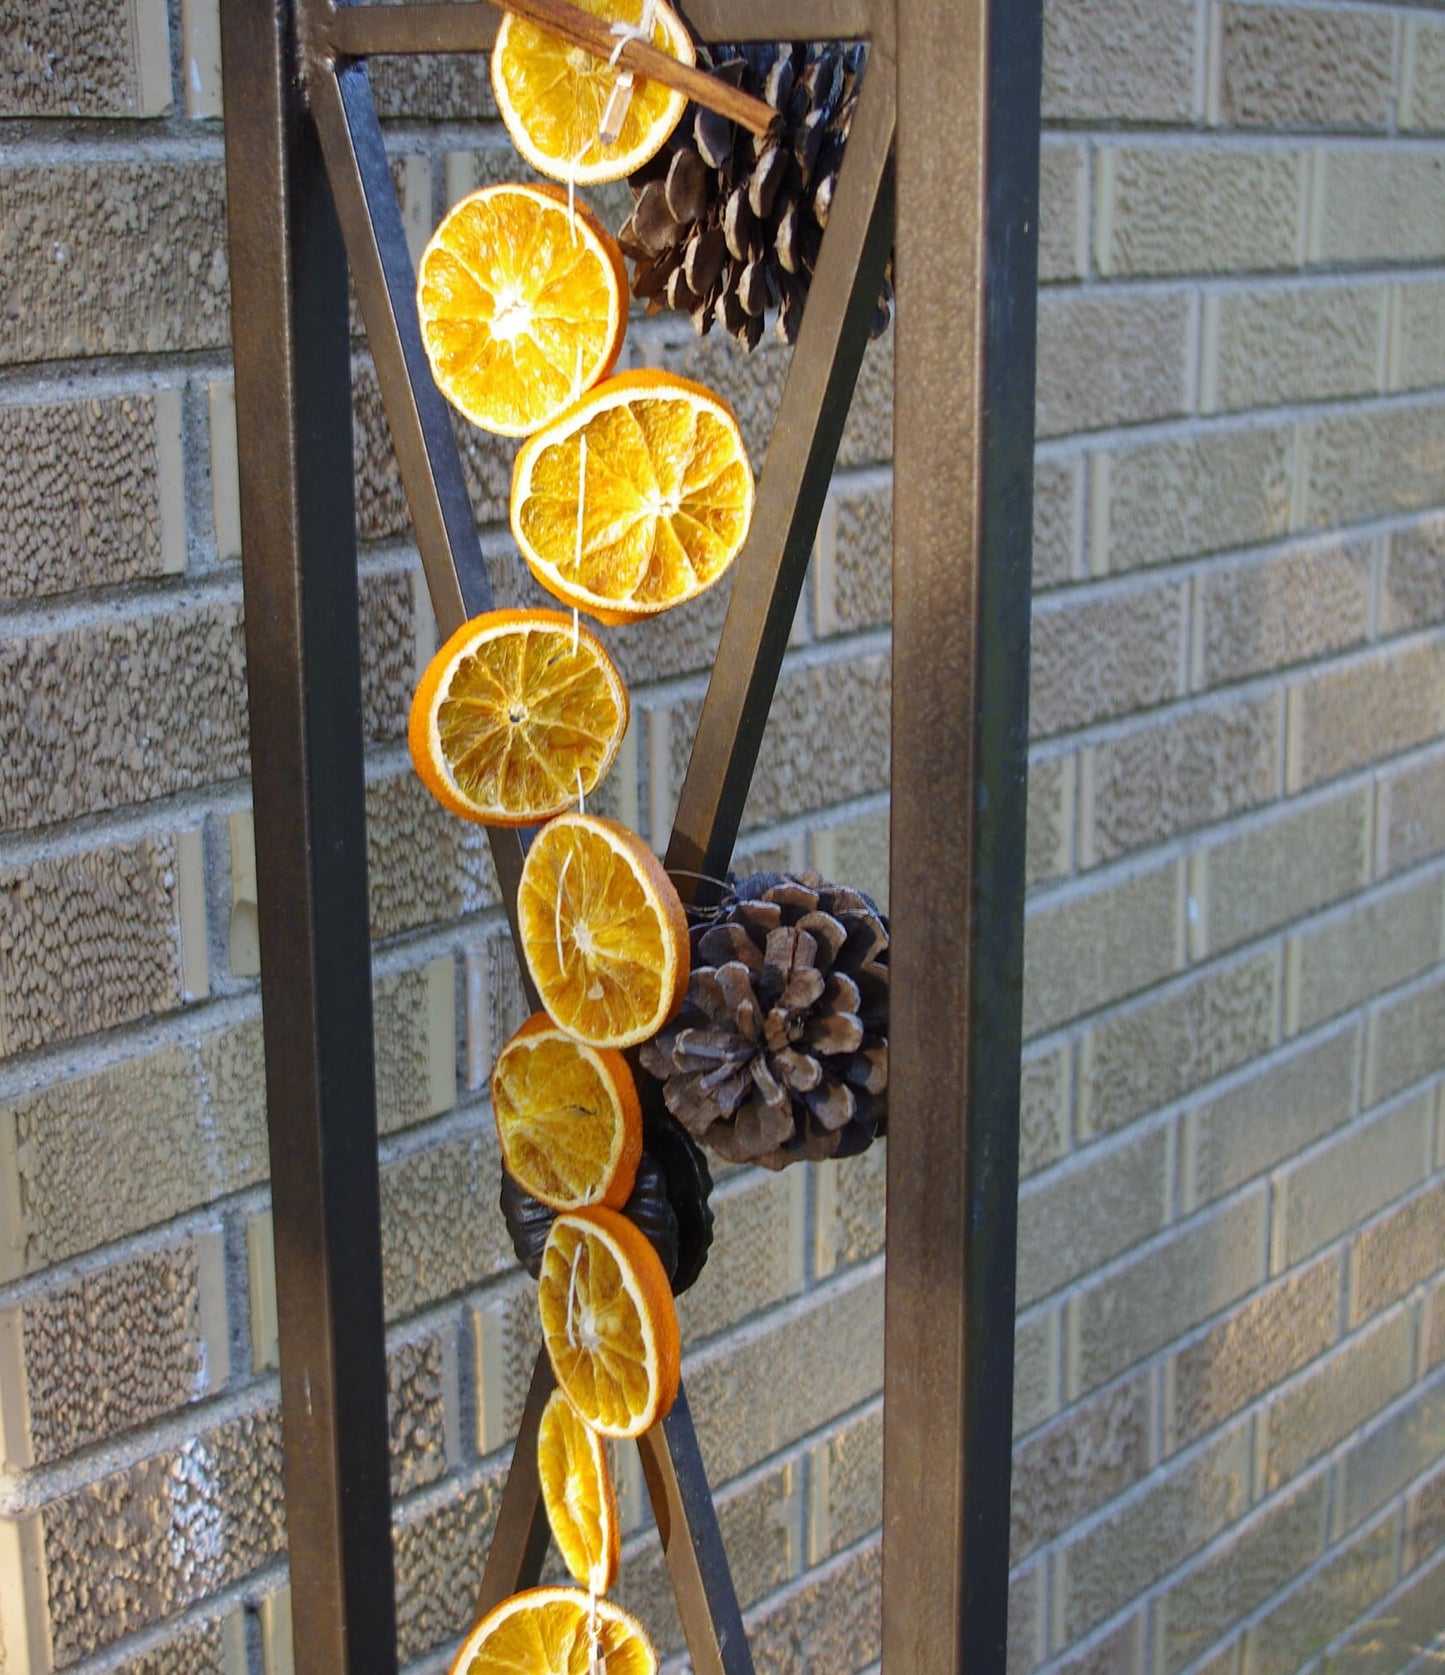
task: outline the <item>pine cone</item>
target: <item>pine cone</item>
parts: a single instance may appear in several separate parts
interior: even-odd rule
[[[778,309],[776,331],[785,343],[795,342],[856,105],[866,49],[862,45],[796,44],[698,47],[698,64],[722,79],[767,100],[780,116],[765,140],[708,110],[690,105],[666,146],[629,180],[637,203],[618,235],[623,250],[635,263],[631,289],[653,314],[666,306],[688,312],[700,336],[717,323],[750,349],[758,345],[769,306]],[[873,322],[873,336],[881,335],[892,315],[891,259]]]
[[[718,908],[690,912],[693,964],[688,999],[679,1015],[640,1051],[640,1065],[663,1083],[665,1104],[689,1132],[730,1162],[756,1162],[775,1170],[793,1161],[851,1155],[864,1149],[886,1126],[888,970],[888,924],[868,897],[806,873],[794,877],[760,873],[730,886]]]

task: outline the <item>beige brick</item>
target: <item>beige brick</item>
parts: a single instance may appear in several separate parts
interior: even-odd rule
[[[368,60],[368,76],[379,116],[385,119],[408,118],[439,122],[495,118],[496,108],[491,88],[488,57],[476,54],[430,54],[404,57],[374,56]]]
[[[1403,130],[1439,130],[1445,127],[1445,28],[1429,16],[1407,16],[1404,25],[1404,51],[1401,76],[1399,124]]]
[[[1232,127],[1381,129],[1391,122],[1394,85],[1395,29],[1391,16],[1366,9],[1307,10],[1292,6],[1223,4],[1215,10],[1218,46],[1216,57],[1217,84],[1211,111],[1212,119]]]
[[[110,1667],[116,1675],[245,1675],[247,1664],[245,1613],[236,1607],[220,1615],[191,1623]]]
[[[892,413],[894,374],[894,334],[890,330],[868,346],[854,391],[838,454],[838,466],[846,469],[889,462],[892,457]],[[745,362],[756,362],[759,356],[742,357]],[[721,335],[714,334],[713,342]]]
[[[1267,953],[1222,969],[1214,969],[1161,997],[1149,999],[1092,1027],[1084,1038],[1079,1075],[1078,1124],[1081,1135],[1103,1134],[1262,1054],[1276,1039],[1278,972],[1276,956]]]
[[[1068,1390],[1076,1395],[1102,1384],[1248,1293],[1264,1279],[1266,1195],[1260,1190],[1176,1232],[1167,1241],[1136,1256],[1069,1299],[1066,1314],[1068,1341]]]
[[[1393,287],[1393,305],[1389,343],[1386,387],[1392,391],[1405,391],[1431,388],[1445,381],[1445,283],[1425,280],[1398,284]]]
[[[1368,1103],[1383,1099],[1445,1066],[1445,982],[1435,982],[1402,998],[1382,1005],[1370,1019],[1366,1056],[1365,1097]]]
[[[1093,119],[1150,122],[1188,120],[1194,113],[1196,24],[1190,0],[1050,0],[1045,7],[1043,104],[1045,121]]]
[[[813,1567],[881,1525],[883,1409],[878,1405],[838,1429],[808,1450],[810,1493],[807,1565]]]
[[[1296,516],[1297,528],[1323,528],[1368,518],[1425,509],[1445,499],[1445,407],[1412,402],[1337,413],[1303,423],[1300,428],[1301,471]]]
[[[126,1259],[35,1293],[0,1313],[0,1367],[3,1371],[3,1439],[6,1462],[19,1469],[58,1460],[215,1393],[230,1377],[223,1246],[217,1230]]]
[[[1300,681],[1290,690],[1287,776],[1290,789],[1300,789],[1433,739],[1445,728],[1445,640],[1392,648]]]
[[[157,0],[106,0],[85,12],[84,21],[57,0],[50,0],[11,17],[0,43],[0,117],[155,117],[171,108],[170,60],[165,6]]]
[[[225,239],[222,166],[219,158],[203,161],[144,160],[0,167],[0,193],[9,208],[0,241],[0,365],[82,355],[162,352],[223,347],[228,335],[229,279]]]
[[[1169,1131],[1159,1128],[1095,1155],[1087,1153],[1071,1167],[1021,1194],[1019,1208],[1017,1294],[1020,1307],[1037,1301],[1158,1232],[1169,1218],[1172,1158]]]
[[[1393,533],[1389,541],[1388,554],[1382,578],[1380,619],[1383,632],[1427,627],[1445,621],[1445,519],[1433,516],[1412,527]]]
[[[1152,1419],[1151,1380],[1145,1375],[1116,1385],[1061,1417],[1015,1450],[1011,1510],[1011,1563],[1018,1563],[1038,1547],[1059,1537],[1091,1512],[1119,1495],[1149,1472]]]
[[[1354,1022],[1314,1041],[1186,1112],[1182,1130],[1181,1199],[1186,1212],[1198,1208],[1298,1153],[1351,1118],[1356,1109],[1357,1062],[1361,1046],[1361,1028]]]
[[[1313,262],[1359,262],[1377,266],[1384,263],[1432,260],[1445,253],[1445,202],[1439,190],[1439,157],[1430,151],[1406,146],[1367,144],[1322,148],[1315,159],[1308,258]]]
[[[186,558],[181,449],[181,391],[169,388],[102,400],[0,408],[0,517],[8,533],[0,558],[0,596],[22,598],[151,578],[184,570]]]
[[[1363,1623],[1326,1658],[1323,1667],[1326,1675],[1384,1675],[1410,1667],[1432,1668],[1443,1650],[1441,1625],[1445,1623],[1445,1559],[1417,1574],[1384,1604],[1377,1615]]]
[[[1349,1340],[1270,1405],[1260,1420],[1257,1435],[1262,1493],[1270,1494],[1300,1474],[1307,1466],[1403,1393],[1410,1383],[1415,1321],[1407,1312],[1398,1314]]]
[[[1044,1661],[1046,1639],[1047,1569],[1042,1561],[1010,1575],[1009,1579],[1006,1675],[1027,1675]]]
[[[1139,293],[1044,292],[1038,303],[1036,430],[1041,438],[1165,418],[1185,413],[1189,408],[1190,300],[1186,293],[1150,291]]]
[[[1025,922],[1024,1035],[1033,1036],[1161,981],[1183,965],[1182,913],[1183,863],[1171,862],[1067,897],[1033,912]]]
[[[450,1110],[455,1102],[456,1076],[455,962],[446,955],[423,967],[381,978],[374,983],[373,1002],[378,1129],[387,1134]]]
[[[508,931],[504,928],[467,947],[465,969],[467,1086],[472,1089],[488,1086],[493,1064],[502,1047],[528,1017],[531,1010],[523,989],[520,963]]]
[[[499,899],[485,829],[457,819],[442,808],[423,787],[408,763],[404,768],[372,773],[367,782],[367,825],[371,926],[374,938],[390,936],[434,922],[447,922],[495,903]]]
[[[1426,1301],[1426,1318],[1422,1334],[1422,1361],[1424,1369],[1433,1369],[1445,1362],[1445,1283],[1439,1283],[1432,1287]]]
[[[1275,1181],[1271,1264],[1276,1272],[1291,1266],[1420,1184],[1429,1173],[1433,1140],[1433,1094],[1419,1096],[1357,1125],[1297,1163],[1280,1171]]]
[[[485,1457],[511,1442],[517,1432],[542,1340],[537,1310],[535,1286],[530,1277],[520,1272],[488,1290],[484,1298],[469,1309],[472,1345],[476,1418],[476,1452]]]
[[[381,1168],[381,1212],[385,1306],[388,1319],[398,1318],[510,1269],[516,1259],[497,1205],[500,1186],[500,1155],[489,1115],[477,1131],[429,1144]]]
[[[1077,758],[1069,754],[1030,761],[1028,788],[1026,877],[1030,885],[1071,871],[1073,857],[1075,813],[1077,798]]]
[[[1373,551],[1371,543],[1329,542],[1251,562],[1214,568],[1199,578],[1196,597],[1194,664],[1198,683],[1215,686],[1361,644],[1368,637]]]
[[[1300,263],[1308,155],[1300,150],[1121,145],[1101,148],[1097,164],[1095,247],[1098,268],[1103,275],[1197,273],[1290,268]]]
[[[1368,1318],[1425,1282],[1445,1266],[1445,1184],[1435,1184],[1359,1233],[1354,1246],[1351,1291],[1351,1318],[1355,1323]]]
[[[1416,1569],[1430,1556],[1445,1546],[1445,1471],[1430,1478],[1408,1497],[1406,1514],[1407,1536],[1403,1568]]]
[[[883,1249],[885,1225],[886,1141],[879,1141],[861,1156],[818,1164],[814,1172],[814,1213],[815,1234],[814,1273],[822,1276],[867,1260]]]
[[[459,1637],[476,1597],[506,1472],[505,1462],[452,1476],[431,1495],[421,1497],[400,1511],[393,1531],[396,1583],[398,1654],[403,1663]]]
[[[1351,1530],[1445,1455],[1445,1380],[1434,1374],[1405,1404],[1367,1431],[1341,1462],[1342,1490],[1336,1525]]]
[[[1042,283],[1083,278],[1087,270],[1088,241],[1089,166],[1087,146],[1044,138],[1040,158],[1039,277]]]
[[[199,831],[139,839],[0,870],[0,1055],[8,1055],[174,1009],[207,993]]]
[[[684,1373],[710,1484],[719,1485],[840,1414],[876,1396],[882,1384],[882,1282],[880,1269],[869,1267],[766,1317],[756,1326],[686,1359]],[[776,1370],[784,1363],[790,1369],[787,1381],[779,1381]]]
[[[1226,950],[1321,908],[1360,888],[1367,881],[1369,868],[1370,792],[1362,788],[1302,807],[1287,804],[1280,814],[1200,850],[1191,860],[1189,884],[1191,908],[1190,944],[1195,957]]]
[[[62,1668],[131,1634],[168,1618],[248,1576],[284,1552],[279,1411],[270,1406],[204,1430],[179,1445],[48,1501],[38,1513],[39,1554],[48,1613],[53,1667]]]
[[[1290,939],[1287,950],[1286,1029],[1291,1033],[1311,1027],[1430,969],[1442,956],[1442,909],[1445,905],[1441,876],[1436,875],[1366,898]]]
[[[812,831],[811,836],[811,864],[827,879],[846,884],[870,896],[885,913],[888,901],[890,842],[888,811],[884,809]]]
[[[1076,1638],[1100,1623],[1239,1517],[1247,1502],[1249,1474],[1248,1428],[1244,1426],[1195,1454],[1120,1509],[1086,1529],[1065,1546],[1056,1559],[1056,1620],[1066,1641]]]
[[[1396,1536],[1393,1518],[1370,1529],[1357,1540],[1344,1547],[1249,1629],[1245,1641],[1245,1675],[1290,1675],[1309,1664],[1335,1635],[1368,1610],[1389,1588],[1394,1578]]]
[[[1013,1432],[1016,1438],[1026,1434],[1054,1415],[1059,1410],[1060,1362],[1059,1319],[1057,1309],[1049,1308],[1022,1315],[1016,1323],[1015,1348]]]
[[[414,587],[425,584],[407,568],[363,571],[359,584],[359,609],[361,640],[361,686],[363,727],[367,740],[386,741],[405,737],[412,697],[424,664],[419,637]],[[430,637],[430,606],[425,611]],[[429,644],[424,651],[428,658],[434,648]]]
[[[1122,589],[1112,585],[1102,594],[1080,598],[1072,592],[1039,603],[1032,617],[1030,673],[1030,729],[1034,738],[1067,731],[1101,720],[1156,706],[1180,694],[1184,668],[1183,645],[1187,603],[1187,585],[1135,580]]]
[[[1261,1291],[1171,1358],[1166,1368],[1164,1433],[1165,1447],[1170,1453],[1215,1428],[1325,1351],[1339,1336],[1343,1274],[1342,1260],[1336,1255],[1321,1259]]]
[[[1155,1670],[1172,1672],[1180,1668],[1303,1571],[1324,1548],[1327,1482],[1322,1476],[1307,1487],[1263,1510],[1216,1552],[1167,1589],[1156,1610]]]
[[[1212,430],[1185,437],[1149,442],[1096,455],[1092,463],[1093,492],[1090,523],[1090,558],[1095,573],[1112,572],[1276,538],[1289,532],[1296,447],[1293,429],[1281,425]]]
[[[1307,401],[1377,392],[1381,388],[1387,288],[1379,285],[1319,285],[1217,293],[1204,298],[1200,410],[1208,413],[1265,407],[1289,401]],[[1298,16],[1327,16],[1332,14],[1299,12]],[[1260,12],[1269,8],[1249,7],[1240,11]]]
[[[239,602],[224,602],[6,641],[0,648],[0,723],[9,742],[0,771],[0,826],[20,828],[52,823],[244,775],[248,771],[244,660]]]
[[[269,1208],[248,1218],[246,1223],[247,1287],[252,1366],[254,1370],[279,1367],[279,1325],[276,1283],[273,1215]]]
[[[1380,872],[1388,874],[1445,850],[1445,755],[1434,755],[1379,777],[1379,808],[1376,825],[1379,834]]]
[[[865,485],[834,484],[819,537],[827,563],[819,565],[820,578],[826,570],[831,585],[817,589],[815,614],[819,635],[886,624],[891,616],[892,516],[891,481]]]
[[[804,1278],[805,1248],[805,1183],[802,1170],[792,1169],[773,1175],[747,1174],[717,1190],[711,1201],[716,1220],[714,1242],[698,1283],[679,1300],[678,1310],[685,1342],[692,1343],[710,1336],[802,1290]]]
[[[1095,1641],[1087,1650],[1067,1658],[1057,1666],[1061,1675],[1141,1675],[1144,1670],[1144,1643],[1147,1613],[1141,1612]]]
[[[1024,1054],[1021,1067],[1020,1102],[1020,1175],[1026,1178],[1062,1158],[1069,1149],[1071,1106],[1071,1048],[1067,1042],[1042,1052],[1035,1050]]]
[[[1033,583],[1036,591],[1042,591],[1073,578],[1078,572],[1082,541],[1085,488],[1085,471],[1082,455],[1069,458],[1048,457],[1035,460],[1033,518]]]
[[[387,1359],[391,1492],[394,1500],[443,1477],[460,1456],[456,1328],[450,1322],[439,1330],[391,1344]]]
[[[796,1675],[804,1669],[841,1675],[866,1669],[878,1657],[881,1590],[881,1543],[872,1542],[839,1555],[820,1570],[809,1572],[797,1585],[772,1598],[744,1620],[757,1669],[770,1675]]]

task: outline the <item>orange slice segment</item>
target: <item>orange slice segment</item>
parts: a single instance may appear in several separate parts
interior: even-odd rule
[[[552,1393],[543,1411],[538,1432],[538,1467],[545,1508],[560,1554],[574,1579],[593,1594],[602,1595],[615,1584],[620,1562],[620,1524],[616,1495],[601,1438],[580,1417],[560,1389]]]
[[[643,1233],[621,1213],[603,1208],[559,1215],[548,1233],[539,1281],[539,1306],[545,1343],[559,1387],[586,1423],[603,1435],[622,1438],[639,1436],[667,1413],[678,1393],[680,1366],[680,1335],[674,1300],[661,1260]]]
[[[630,709],[626,687],[599,640],[567,614],[547,610],[503,610],[484,614],[463,625],[431,659],[412,702],[408,737],[413,762],[420,778],[443,806],[465,818],[487,824],[517,826],[544,820],[591,794],[608,772],[627,729]]]
[[[686,917],[678,894],[657,858],[638,835],[614,820],[581,814],[561,814],[543,827],[531,844],[521,874],[518,901],[520,938],[525,959],[544,1007],[561,1030],[594,1047],[623,1048],[652,1036],[681,1005],[691,969]]]
[[[621,1209],[631,1192],[641,1154],[643,1137],[641,1108],[632,1071],[618,1050],[593,1048],[561,1031],[544,1011],[531,1017],[501,1049],[491,1077],[492,1106],[507,1170],[526,1192],[557,1210],[574,1210],[593,1203]]]
[[[556,180],[586,183],[619,180],[657,154],[683,115],[687,98],[662,84],[639,77],[634,80],[624,119],[613,144],[603,140],[604,118],[621,72],[604,61],[515,15],[505,15],[499,27],[491,61],[492,84],[500,114],[519,152],[541,173]],[[691,67],[697,57],[686,28],[673,10],[658,0],[651,32],[651,44]],[[576,0],[584,9],[612,24],[640,25],[643,0]]]
[[[723,400],[699,385],[653,369],[623,373],[598,386],[523,445],[515,461],[510,502],[511,528],[530,570],[554,596],[611,624],[641,620],[694,597],[718,580],[735,558],[747,534],[754,502],[753,476],[737,421]]]
[[[511,1596],[488,1613],[465,1640],[451,1666],[451,1675],[589,1675],[589,1671],[605,1669],[607,1675],[656,1675],[657,1655],[640,1623],[625,1610],[605,1599],[594,1599],[572,1588],[540,1587]]]
[[[622,256],[614,240],[584,205],[569,211],[566,195],[549,185],[506,184],[481,189],[460,201],[441,222],[425,249],[419,266],[417,296],[422,338],[436,383],[446,398],[477,426],[502,435],[522,437],[550,421],[614,366],[626,328],[628,286]]]

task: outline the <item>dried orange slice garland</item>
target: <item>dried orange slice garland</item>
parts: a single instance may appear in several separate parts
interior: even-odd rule
[[[755,498],[752,472],[737,420],[725,402],[701,385],[652,369],[619,374],[590,391],[521,447],[515,462],[510,503],[511,530],[533,575],[556,597],[609,623],[637,622],[693,598],[717,581],[738,555],[750,523]]]
[[[561,1556],[573,1578],[595,1596],[605,1593],[616,1581],[620,1562],[621,1540],[617,1499],[602,1439],[577,1412],[562,1391],[554,1391],[543,1409],[538,1432],[538,1469],[545,1510]]]
[[[451,1675],[587,1675],[593,1669],[605,1669],[607,1675],[656,1675],[657,1656],[642,1627],[629,1613],[607,1600],[593,1598],[572,1588],[539,1587],[511,1596],[488,1613],[465,1640],[451,1666]]]

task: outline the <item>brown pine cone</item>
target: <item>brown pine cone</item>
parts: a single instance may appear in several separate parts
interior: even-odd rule
[[[793,1161],[850,1155],[864,1149],[886,1126],[888,965],[888,923],[866,895],[804,875],[759,874],[731,885],[718,908],[690,912],[693,967],[687,1002],[680,1014],[640,1051],[641,1066],[662,1082],[666,1106],[690,1133],[730,1162],[756,1162],[775,1170]]]

